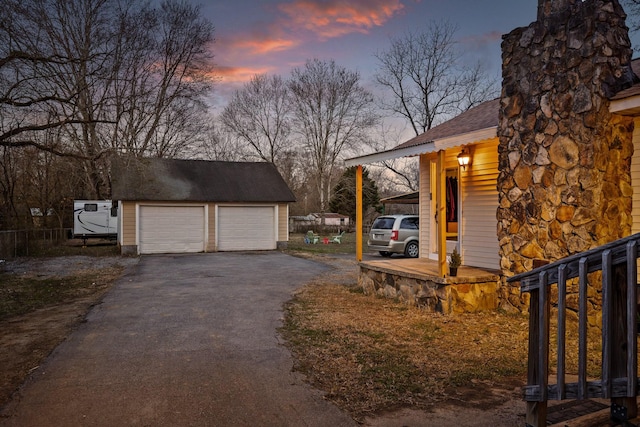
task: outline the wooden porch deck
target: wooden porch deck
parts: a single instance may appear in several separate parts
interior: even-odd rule
[[[422,280],[429,280],[439,284],[454,284],[475,283],[495,281],[500,279],[500,271],[467,266],[462,265],[458,269],[457,276],[453,277],[448,275],[441,277],[438,274],[438,262],[427,258],[387,258],[379,260],[360,261],[360,265],[369,269],[390,273]]]

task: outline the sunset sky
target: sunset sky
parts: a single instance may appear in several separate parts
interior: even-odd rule
[[[213,47],[215,58],[216,72],[220,79],[216,86],[216,106],[222,106],[226,97],[255,74],[266,73],[288,76],[292,68],[304,64],[305,60],[313,58],[334,59],[337,64],[360,73],[364,84],[371,85],[376,64],[375,51],[386,49],[389,44],[389,38],[403,35],[408,29],[420,30],[430,21],[448,20],[459,27],[457,35],[463,47],[470,52],[470,59],[482,59],[493,72],[499,73],[501,35],[519,26],[525,26],[536,19],[537,0],[268,0],[189,0],[202,6],[202,13],[214,24],[216,41]]]
[[[389,38],[401,36],[409,29],[419,31],[431,21],[448,21],[458,26],[457,38],[470,61],[482,60],[493,75],[499,76],[501,64],[500,37],[517,27],[530,25],[536,18],[538,0],[259,0],[189,0],[202,6],[202,13],[214,24],[216,41],[213,48],[219,81],[216,86],[215,104],[217,108],[223,106],[227,97],[255,74],[263,73],[278,74],[287,77],[293,67],[300,66],[309,58],[334,59],[337,64],[360,73],[365,86],[373,88],[373,75],[376,67],[375,52],[389,47]]]

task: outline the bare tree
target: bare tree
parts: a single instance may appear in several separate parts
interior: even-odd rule
[[[81,121],[78,117],[63,113],[74,105],[74,97],[77,92],[71,95],[62,93],[56,85],[51,83],[51,79],[59,77],[65,81],[68,76],[62,73],[58,76],[54,75],[53,68],[69,64],[75,60],[56,47],[45,44],[46,32],[39,24],[38,12],[29,1],[7,0],[3,5],[3,13],[0,19],[0,145],[7,147],[19,147],[32,146],[61,155],[76,155],[62,147],[55,145],[45,145],[33,138],[35,133]]]
[[[417,136],[440,122],[488,99],[497,92],[495,81],[489,80],[480,63],[470,67],[464,65],[454,37],[457,30],[456,26],[446,22],[433,22],[422,32],[417,33],[411,32],[402,37],[391,39],[389,48],[376,54],[379,64],[376,81],[392,95],[381,100],[384,108],[405,119]]]
[[[629,29],[630,35],[637,35],[640,31],[640,0],[621,0],[620,3],[624,9],[627,14],[626,23]],[[635,37],[632,37],[632,42],[635,55],[639,51],[640,47],[635,44],[634,41]]]
[[[274,163],[290,189],[296,194],[306,191],[305,183],[307,171],[301,158],[301,143],[291,138],[292,118],[292,107],[289,88],[286,81],[279,75],[256,75],[241,89],[236,92],[224,110],[221,116],[225,131],[243,145],[244,160],[260,160]]]
[[[175,0],[164,0],[156,10],[147,3],[140,11],[121,10],[121,20],[124,30],[117,33],[118,41],[115,53],[114,72],[110,87],[114,99],[112,115],[116,117],[116,124],[110,137],[110,147],[141,156],[174,157],[179,156],[181,151],[188,148],[189,141],[203,130],[206,106],[202,97],[212,88],[210,45],[213,41],[213,26],[200,15],[200,8]]]
[[[11,149],[5,146],[0,146],[0,230],[13,228],[19,226],[19,218],[20,218],[16,204],[16,189],[18,182],[18,172],[17,149]]]
[[[624,8],[627,14],[627,24],[631,32],[636,32],[640,30],[640,0],[621,0],[620,3]]]
[[[361,86],[359,74],[336,65],[334,61],[321,61],[316,59],[307,61],[304,67],[293,69],[289,84],[293,109],[294,131],[298,133],[309,156],[308,167],[315,175],[321,211],[326,212],[331,194],[331,181],[337,161],[343,152],[361,143],[366,133],[378,120],[373,108],[373,96]]]
[[[109,191],[108,159],[104,155],[121,149],[136,155],[179,156],[202,126],[196,119],[205,108],[203,99],[211,85],[209,45],[212,41],[212,25],[200,17],[198,8],[177,0],[164,0],[158,7],[144,1],[96,0],[7,0],[9,13],[0,20],[0,145],[14,147],[30,145],[39,149],[84,160],[88,197],[104,197]],[[37,134],[48,129],[60,129],[55,137],[39,138]]]
[[[228,161],[241,161],[245,159],[243,143],[242,144],[232,135],[228,132],[222,130],[223,126],[217,126],[219,121],[217,118],[212,118],[211,122],[206,131],[204,143],[200,152],[202,158],[207,160]]]
[[[392,191],[396,193],[399,191],[406,192],[418,191],[419,179],[419,166],[416,158],[401,158],[380,161],[377,166],[371,165],[370,170],[381,189]],[[386,151],[404,142],[402,139],[403,132],[398,130],[392,125],[381,123],[368,141],[368,149],[377,152]],[[381,173],[377,173],[378,168],[382,169]]]
[[[284,80],[280,76],[256,75],[241,89],[235,92],[222,114],[222,121],[227,130],[233,134],[247,145],[254,156],[261,160],[274,163],[277,167],[280,159],[289,145],[289,137],[291,129],[288,99],[288,89]]]

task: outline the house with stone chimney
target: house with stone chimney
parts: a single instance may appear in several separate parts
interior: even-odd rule
[[[517,28],[502,38],[502,89],[500,98],[486,102],[390,150],[349,159],[347,166],[358,166],[394,158],[418,156],[420,172],[419,194],[420,236],[420,258],[436,261],[438,278],[447,278],[446,259],[454,247],[461,253],[463,266],[498,271],[501,304],[522,305],[518,288],[507,289],[504,278],[532,269],[536,263],[556,260],[640,231],[640,78],[640,61],[633,61],[625,13],[617,0],[539,0],[537,20],[527,27]]]

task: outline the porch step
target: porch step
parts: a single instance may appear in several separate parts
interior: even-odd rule
[[[610,406],[607,400],[602,399],[594,400],[589,399],[580,401],[572,401],[551,406],[547,409],[547,426],[552,427],[611,427],[615,426],[634,427],[640,426],[640,418],[636,418],[623,422],[615,422],[610,419]]]

